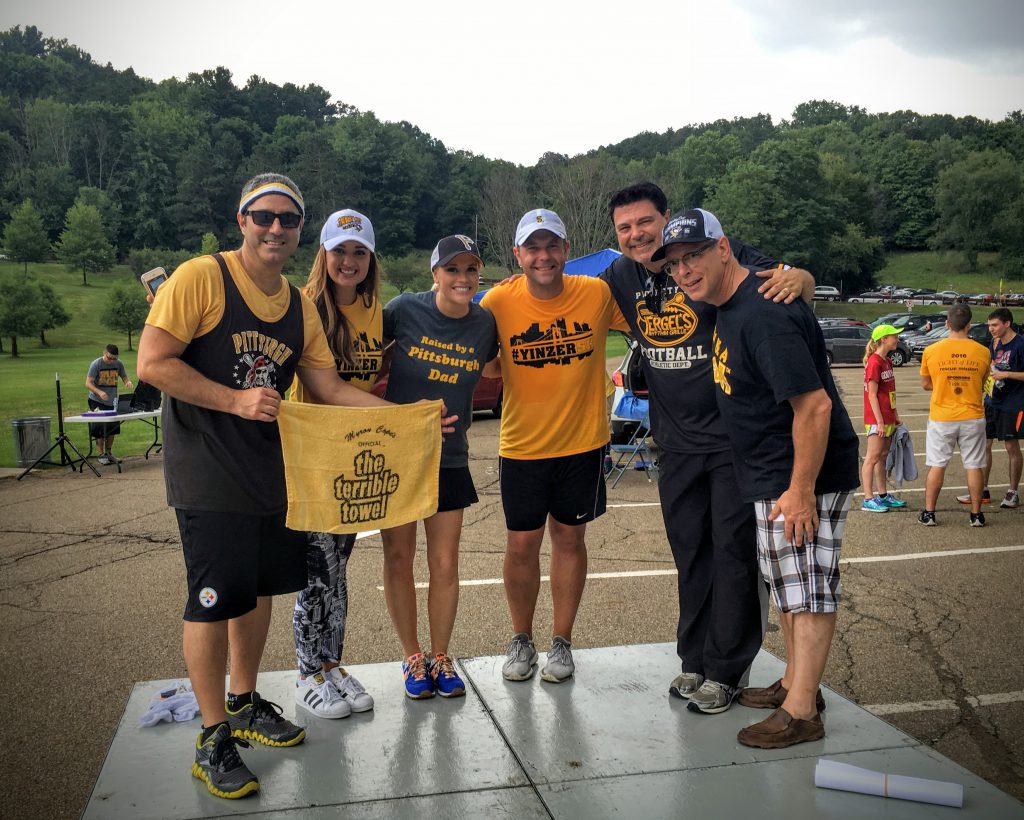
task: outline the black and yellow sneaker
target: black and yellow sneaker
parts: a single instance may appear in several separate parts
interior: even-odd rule
[[[232,710],[230,703],[226,704],[226,712],[233,737],[252,740],[268,746],[281,747],[295,746],[305,739],[305,730],[282,717],[283,709],[273,702],[262,699],[257,692],[252,692],[251,701]]]
[[[231,735],[229,725],[221,723],[204,743],[202,730],[197,738],[195,760],[192,765],[192,775],[205,782],[208,789],[213,795],[223,798],[236,799],[258,791],[260,787],[258,779],[247,767],[242,760],[235,745],[251,746],[246,741],[237,739]]]

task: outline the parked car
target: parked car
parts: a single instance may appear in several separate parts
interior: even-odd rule
[[[884,324],[891,324],[896,319],[903,316],[912,315],[904,311],[900,312],[896,312],[882,315],[869,323],[869,327],[874,328]]]
[[[858,363],[862,362],[866,346],[871,337],[871,330],[865,327],[851,326],[827,326],[822,328],[829,365]],[[899,367],[910,360],[910,349],[902,338],[897,337],[897,346],[889,356],[894,366]]]
[[[496,418],[500,418],[502,412],[503,398],[503,381],[500,376],[495,378],[481,377],[474,391],[472,408],[474,412],[488,411]],[[384,396],[389,374],[384,373],[374,385],[371,392],[380,397]]]
[[[914,314],[910,313],[894,319],[888,323],[904,331],[912,331],[924,328],[929,330],[936,325],[942,324],[946,321],[946,317],[945,313],[926,314]]]
[[[822,327],[832,325],[851,325],[867,327],[867,323],[861,320],[847,317],[819,317],[818,322]]]
[[[832,286],[822,285],[817,285],[814,290],[814,299],[834,302],[835,301],[839,301],[841,297],[840,291],[836,288]]]
[[[920,358],[925,348],[949,336],[949,329],[944,326],[934,330],[929,334],[917,340],[911,341],[910,348],[914,358]],[[973,321],[967,333],[967,338],[972,339],[978,343],[987,346],[993,340],[989,333],[987,323],[983,321]]]
[[[961,294],[951,290],[946,290],[944,291],[940,291],[935,294],[936,296],[940,297],[945,304],[951,304],[957,301],[961,298]]]
[[[888,301],[889,297],[884,293],[880,291],[867,291],[854,296],[850,296],[847,301],[850,303],[880,303]]]

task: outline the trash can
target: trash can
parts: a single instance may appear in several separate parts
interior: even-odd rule
[[[46,452],[50,446],[50,433],[51,417],[24,417],[11,420],[15,454],[18,466],[26,467],[32,464]]]

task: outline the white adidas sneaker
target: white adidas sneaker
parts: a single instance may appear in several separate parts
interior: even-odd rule
[[[327,674],[329,679],[341,696],[350,706],[352,712],[365,712],[373,709],[374,703],[372,696],[368,694],[362,684],[342,667],[333,667]]]
[[[303,678],[299,676],[296,681],[295,698],[297,704],[318,717],[333,719],[348,717],[352,711],[352,706],[341,694],[332,681],[322,670]]]

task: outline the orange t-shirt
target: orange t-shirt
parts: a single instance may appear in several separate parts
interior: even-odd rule
[[[608,329],[615,323],[618,309],[607,285],[599,279],[581,276],[563,276],[563,292],[550,300],[539,299],[529,294],[525,275],[487,292],[481,304],[493,314],[497,323],[504,394],[499,453],[503,457],[528,460],[573,455],[601,447],[609,441],[605,396],[605,352]]]
[[[924,348],[920,372],[922,376],[930,376],[933,385],[928,418],[934,421],[963,421],[984,418],[983,395],[983,385],[989,374],[991,355],[987,348],[974,340],[948,338]]]

